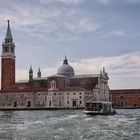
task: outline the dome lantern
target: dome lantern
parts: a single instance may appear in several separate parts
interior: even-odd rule
[[[68,61],[65,55],[65,58],[63,62],[63,64],[67,64],[68,66]]]

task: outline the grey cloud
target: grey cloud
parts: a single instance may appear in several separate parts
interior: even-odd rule
[[[106,67],[108,71],[106,71],[112,75],[128,75],[129,72],[129,75],[140,75],[140,52],[132,52],[134,53],[125,54],[121,56],[108,57],[92,58],[88,59],[84,59],[79,62],[73,62],[72,64],[76,67],[76,71],[79,72],[80,72],[82,68],[83,72],[84,73],[91,73],[95,71],[95,72],[99,71],[104,65]],[[86,66],[86,70],[84,69]]]
[[[67,5],[73,4],[76,5],[80,4],[84,2],[84,0],[40,0],[40,3],[43,4],[48,4],[46,5],[50,4],[59,3]]]
[[[95,32],[99,27],[99,25],[94,21],[84,16],[77,8],[72,7],[68,7],[62,6],[60,9],[60,5],[51,6],[49,5],[37,5],[37,3],[36,3],[31,6],[30,4],[24,3],[19,4],[17,1],[14,1],[10,3],[9,2],[10,8],[7,4],[5,7],[1,7],[0,11],[1,13],[0,17],[3,25],[1,26],[4,26],[6,20],[10,18],[12,26],[16,31],[20,31],[24,34],[31,36],[37,36],[40,38],[47,35],[49,37],[56,37],[60,39],[67,38],[78,38],[75,36],[78,36],[83,33],[86,32]],[[57,2],[69,4],[78,4],[83,2],[83,0],[54,0],[54,2],[58,1]],[[52,3],[52,0],[50,1],[45,1],[41,0],[42,4],[44,2]]]
[[[140,3],[140,0],[92,0],[94,1],[105,5],[116,4],[123,3],[132,4],[136,4]]]

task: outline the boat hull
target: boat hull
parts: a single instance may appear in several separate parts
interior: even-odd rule
[[[102,112],[98,112],[88,111],[84,111],[85,114],[90,115],[115,115],[116,113],[116,111],[112,112],[105,112],[107,113]]]

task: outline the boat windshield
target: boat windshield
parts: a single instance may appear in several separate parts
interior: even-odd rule
[[[102,107],[102,103],[86,103],[85,108],[85,110],[90,111],[101,111]]]

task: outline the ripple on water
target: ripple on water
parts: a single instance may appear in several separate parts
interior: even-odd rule
[[[82,110],[62,110],[58,111],[42,111],[28,112],[29,111],[21,112],[19,111],[14,113],[3,112],[5,113],[0,112],[0,140],[2,139],[6,140],[11,139],[24,140],[22,139],[29,140],[31,139],[36,140],[44,140],[48,139],[51,140],[55,139],[62,140],[119,140],[139,140],[140,134],[140,110],[135,110],[135,114],[133,110],[126,111],[125,113],[125,110],[118,110],[118,114],[113,116],[89,116],[84,114]]]

